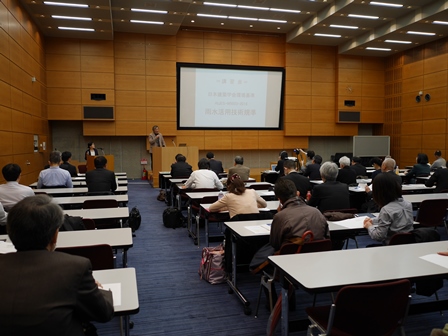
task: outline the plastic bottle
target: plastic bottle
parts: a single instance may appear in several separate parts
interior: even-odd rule
[[[398,174],[399,176],[399,168],[397,164],[395,172],[397,176]]]
[[[308,189],[306,197],[307,202],[308,201],[309,201],[311,197],[311,193]]]
[[[223,191],[221,189],[218,194],[218,200],[220,200],[224,195]]]

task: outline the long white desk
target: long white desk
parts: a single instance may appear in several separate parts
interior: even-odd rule
[[[289,330],[288,311],[288,290],[290,282],[295,286],[312,293],[337,291],[344,286],[358,284],[365,284],[383,281],[402,279],[428,279],[443,278],[448,276],[448,258],[436,255],[438,251],[447,251],[448,241],[390,246],[360,249],[301,254],[274,256],[269,257],[270,262],[280,271],[280,281],[282,285],[282,335],[288,335]],[[421,257],[442,262],[444,266],[426,260]]]
[[[75,194],[85,194],[89,191],[87,187],[78,187],[76,188],[52,188],[36,189],[32,190],[36,193],[44,193],[57,197],[60,195]],[[127,193],[129,187],[125,186],[118,186],[116,190],[115,189],[115,193]]]
[[[108,208],[86,209],[81,209],[63,210],[64,214],[72,216],[79,216],[83,218],[98,219],[123,219],[129,217],[129,211],[128,207],[120,207],[116,208]]]
[[[82,187],[87,185],[85,180],[79,180],[75,181],[72,181],[73,187]],[[128,185],[128,181],[126,180],[117,180],[117,185],[120,186],[126,186]],[[37,183],[39,182],[35,182],[31,184],[28,186],[34,189],[37,188]]]
[[[115,175],[118,176],[127,176],[127,173],[125,172],[115,172]],[[78,173],[78,176],[83,177],[85,177],[85,173]]]
[[[72,181],[85,181],[86,179],[86,177],[84,176],[78,176],[76,177],[72,177]],[[116,175],[116,179],[119,180],[127,180],[127,175]]]
[[[120,203],[127,203],[128,201],[128,196],[127,194],[123,194],[121,195],[111,195],[89,196],[81,196],[61,197],[57,197],[53,198],[53,202],[54,202],[60,205],[77,205],[82,204],[87,200],[98,200],[111,199],[115,200]]]
[[[124,269],[117,269],[93,271],[93,277],[103,285],[105,290],[111,288],[113,293],[115,316],[124,316],[124,335],[129,336],[130,332],[129,321],[129,315],[138,313],[139,311],[138,286],[137,288],[136,272],[135,268],[126,268]]]
[[[417,194],[403,195],[403,198],[407,201],[412,202],[410,203],[417,204],[422,202],[425,200],[444,199],[448,198],[448,193],[427,193],[425,194]]]

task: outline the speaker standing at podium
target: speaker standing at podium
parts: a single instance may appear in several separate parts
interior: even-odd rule
[[[87,160],[87,157],[90,156],[98,156],[98,151],[95,147],[95,144],[93,142],[89,142],[88,145],[88,149],[85,153],[85,160]]]
[[[156,124],[152,128],[153,132],[149,135],[148,139],[150,144],[150,148],[151,168],[152,171],[153,165],[152,147],[166,147],[166,144],[164,140],[163,135],[159,132],[159,128]]]

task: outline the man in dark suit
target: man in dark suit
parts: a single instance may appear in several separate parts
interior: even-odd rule
[[[176,162],[171,165],[171,171],[170,175],[174,178],[188,177],[191,175],[192,171],[192,166],[190,165],[186,162],[186,158],[185,156],[181,154],[177,154],[175,158]]]
[[[295,185],[298,192],[299,192],[299,196],[300,196],[305,199],[308,191],[311,189],[309,179],[298,172],[296,171],[295,166],[295,162],[291,160],[285,160],[284,163],[284,168],[285,176],[281,177],[284,179],[287,179],[292,181]]]
[[[70,172],[71,177],[77,177],[77,171],[76,167],[69,162],[72,156],[71,152],[67,151],[66,151],[62,153],[61,156],[63,162],[59,167],[66,170]]]
[[[233,167],[229,168],[228,173],[228,177],[232,176],[233,174],[237,174],[240,176],[241,180],[245,181],[249,180],[250,174],[250,168],[243,165],[244,164],[244,160],[242,156],[236,156],[234,160],[234,162],[235,162]]]
[[[91,262],[85,258],[60,252],[54,252],[56,245],[59,229],[63,222],[64,218],[61,208],[45,195],[26,197],[14,206],[9,213],[7,226],[10,238],[16,249],[16,253],[1,254],[0,259],[0,267],[2,271],[2,284],[0,288],[0,295],[2,302],[0,306],[0,335],[18,335],[75,336],[84,335],[82,323],[90,321],[107,322],[112,318],[114,313],[112,293],[101,289],[101,285],[93,279]]]
[[[367,176],[366,167],[364,167],[361,163],[361,158],[356,156],[352,158],[352,160],[350,168],[355,171],[356,176]]]
[[[311,198],[308,203],[311,206],[315,206],[323,213],[328,210],[337,210],[350,208],[350,196],[347,184],[336,181],[336,177],[338,176],[338,168],[336,164],[331,162],[325,162],[320,169],[321,176],[324,183],[315,185],[313,189]]]
[[[436,186],[436,190],[435,188],[434,192],[442,192],[442,190],[444,190],[448,189],[448,169],[444,167],[440,167],[435,170],[435,171],[431,176],[426,182],[425,185],[426,187],[430,187],[434,186],[435,183]]]
[[[356,184],[356,175],[355,171],[350,168],[350,159],[346,156],[344,156],[339,159],[340,168],[337,176],[336,181],[347,184],[347,185]]]
[[[114,172],[110,171],[106,169],[107,159],[103,156],[97,156],[94,160],[95,170],[88,171],[86,174],[86,183],[88,188],[88,192],[114,192],[117,188],[116,178]]]
[[[322,161],[322,157],[319,155],[315,155],[313,158],[312,163],[306,166],[304,174],[304,176],[309,177],[310,180],[321,180],[320,169]]]
[[[214,171],[217,175],[219,178],[219,174],[224,172],[223,166],[221,161],[215,159],[214,157],[214,153],[212,152],[208,152],[206,155],[206,156],[209,161],[210,166],[210,170]]]

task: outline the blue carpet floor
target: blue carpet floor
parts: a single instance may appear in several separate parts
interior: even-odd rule
[[[134,239],[134,246],[128,251],[128,266],[136,268],[139,294],[140,312],[131,317],[135,327],[131,330],[131,336],[165,335],[169,336],[200,335],[230,336],[235,335],[257,336],[266,335],[266,329],[269,313],[265,307],[266,301],[262,298],[258,319],[244,314],[242,305],[234,294],[229,294],[227,284],[211,285],[200,279],[198,272],[201,256],[201,249],[194,245],[185,228],[175,229],[168,229],[163,226],[162,214],[167,205],[156,200],[159,191],[146,182],[129,182],[129,207],[138,206],[142,216],[142,224]],[[448,319],[438,313],[409,316],[405,328],[407,336],[429,336],[432,328],[443,326]],[[258,292],[259,278],[248,273],[238,274],[238,282],[240,289],[248,298],[254,311]],[[294,317],[305,317],[304,308],[312,305],[312,297],[302,291],[296,290],[297,310],[290,314]],[[100,336],[119,335],[119,319],[115,318],[112,322],[104,324],[96,324]],[[360,249],[373,242],[367,235],[358,238]],[[318,296],[318,305],[330,303],[330,295],[323,294]],[[438,292],[441,299],[447,298],[448,291],[444,288]],[[413,295],[413,301],[429,299]],[[303,331],[290,334],[303,336],[307,333]],[[443,239],[447,239],[446,233],[440,229]],[[355,248],[354,242],[350,241],[349,248]],[[203,229],[201,239],[203,243]]]

